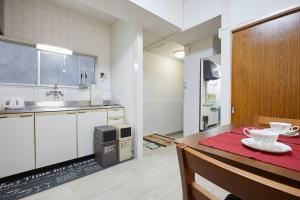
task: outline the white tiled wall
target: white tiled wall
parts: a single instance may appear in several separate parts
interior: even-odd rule
[[[27,101],[47,101],[54,100],[53,96],[46,96],[46,92],[50,90],[51,88],[40,87],[36,87],[14,86],[0,86],[0,93],[1,91],[0,98],[0,102],[3,102],[4,99],[14,97],[19,97],[23,98]],[[89,99],[90,91],[89,89],[81,90],[74,88],[61,88],[59,89],[63,92],[64,96],[59,98],[59,100],[87,100]]]
[[[107,73],[107,77],[110,77],[110,60],[111,44],[110,25],[105,24],[95,19],[85,16],[73,11],[62,8],[52,4],[45,0],[5,0],[4,33],[7,36],[35,43],[43,43],[71,49],[76,52],[97,56],[96,75],[97,82],[101,72]],[[8,96],[21,96],[25,98],[25,100],[43,100],[47,98],[45,96],[46,88],[19,87],[0,86],[0,100]],[[64,98],[68,100],[89,100],[90,96],[89,90],[69,89],[64,88],[65,97]],[[109,98],[111,92],[110,85],[110,79],[107,80],[104,87],[105,88],[104,95]]]

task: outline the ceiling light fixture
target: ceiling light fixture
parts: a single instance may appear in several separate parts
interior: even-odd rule
[[[183,59],[185,57],[185,53],[184,50],[177,50],[179,51],[174,51],[173,53],[175,57],[179,59]]]
[[[49,45],[43,44],[37,44],[36,47],[37,49],[51,52],[63,54],[68,55],[72,55],[73,51],[72,53],[72,50],[67,49],[59,47]]]

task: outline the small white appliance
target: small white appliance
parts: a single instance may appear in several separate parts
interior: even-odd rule
[[[12,98],[4,100],[3,104],[3,108],[6,109],[21,109],[25,107],[24,99],[23,98],[19,98],[13,97],[15,98]]]

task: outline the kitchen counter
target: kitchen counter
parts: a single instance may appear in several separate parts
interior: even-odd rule
[[[89,102],[90,101],[74,101],[70,102],[54,101],[50,101],[48,102],[26,102],[26,106],[22,109],[10,109],[0,110],[0,115],[3,114],[10,114],[31,113],[52,112],[67,111],[88,110],[99,109],[123,108],[125,108],[121,105],[115,105],[91,106]]]

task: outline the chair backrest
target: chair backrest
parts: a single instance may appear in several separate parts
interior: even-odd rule
[[[259,125],[268,126],[269,124],[269,122],[283,122],[292,124],[298,126],[300,126],[300,120],[298,119],[292,119],[282,118],[268,117],[256,115],[254,117],[254,126],[261,126]]]
[[[267,199],[278,200],[286,199],[293,200],[299,200],[300,196],[300,189],[274,181],[240,169],[222,162],[190,148],[183,144],[177,144],[177,151],[181,175],[183,194],[183,200],[214,200],[218,199],[215,195],[207,190],[197,183],[195,181],[195,173],[230,192],[244,200],[263,200]]]

